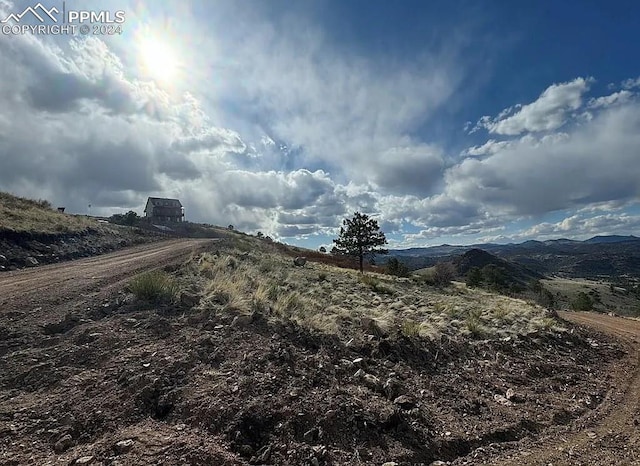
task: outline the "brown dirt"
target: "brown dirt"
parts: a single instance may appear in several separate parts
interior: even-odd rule
[[[624,344],[627,354],[618,364],[612,365],[608,375],[609,383],[609,390],[600,406],[592,412],[578,419],[565,429],[553,430],[537,442],[524,442],[516,453],[505,454],[502,459],[491,459],[490,464],[548,465],[640,465],[640,321],[614,316],[584,312],[561,312],[561,317],[570,322],[593,329],[616,338]]]
[[[252,322],[233,326],[233,315],[182,305],[144,306],[121,291],[129,277],[144,269],[164,267],[182,274],[176,264],[195,249],[207,248],[207,241],[179,240],[153,244],[88,259],[0,275],[0,464],[78,464],[80,458],[91,457],[92,464],[118,465],[161,464],[379,464],[390,460],[403,464],[428,464],[436,460],[459,464],[529,464],[634,464],[638,448],[638,360],[637,337],[624,334],[626,348],[608,336],[569,325],[570,332],[533,334],[507,340],[429,340],[361,335],[348,345],[340,339],[258,314]],[[577,458],[599,460],[580,463],[555,448],[565,437]],[[602,320],[613,328],[616,338],[632,327]],[[605,446],[590,448],[594,442],[605,442]]]

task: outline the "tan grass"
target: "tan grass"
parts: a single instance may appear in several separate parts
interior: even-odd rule
[[[0,231],[4,230],[16,232],[26,232],[44,234],[53,234],[76,233],[92,228],[100,229],[100,225],[97,221],[83,216],[78,216],[60,213],[53,209],[47,201],[42,200],[36,201],[15,196],[4,192],[0,192]]]
[[[218,255],[206,254],[199,258],[195,274],[206,279],[204,306],[237,312],[262,312],[271,319],[290,319],[304,326],[348,339],[365,333],[360,322],[365,318],[374,319],[375,325],[388,334],[404,335],[413,338],[440,339],[443,335],[452,338],[499,338],[536,331],[554,332],[563,330],[560,324],[549,317],[546,310],[536,305],[477,289],[468,289],[462,284],[455,283],[447,289],[441,289],[411,280],[403,280],[374,273],[360,274],[355,271],[320,263],[308,263],[303,267],[294,267],[290,257],[281,254],[269,245],[256,245],[249,251],[237,248],[235,244]]]

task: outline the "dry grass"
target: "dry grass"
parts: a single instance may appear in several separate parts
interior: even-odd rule
[[[63,214],[53,210],[48,201],[41,200],[37,201],[27,199],[0,192],[0,230],[19,232],[47,234],[76,233],[84,231],[90,228],[98,228],[99,224],[94,220],[85,217]]]
[[[179,288],[174,278],[165,272],[158,270],[154,270],[136,276],[129,282],[128,289],[135,295],[137,299],[154,303],[168,303],[174,301],[177,297],[179,292]]]
[[[246,313],[261,312],[269,319],[290,319],[301,325],[348,339],[364,333],[361,322],[369,317],[382,332],[414,338],[438,339],[444,336],[451,338],[475,338],[492,339],[539,332],[555,332],[563,330],[558,322],[550,318],[546,310],[534,304],[477,289],[467,289],[464,284],[454,282],[450,288],[441,289],[406,279],[374,273],[369,273],[363,276],[355,271],[321,263],[309,263],[304,267],[293,267],[292,258],[257,240],[243,239],[242,248],[230,247],[217,255],[206,253],[193,260],[191,266],[194,280],[202,280],[203,300],[199,306],[218,312]]]

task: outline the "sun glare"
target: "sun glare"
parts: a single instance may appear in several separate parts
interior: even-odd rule
[[[176,54],[169,45],[156,38],[150,37],[146,37],[139,40],[139,62],[144,73],[161,84],[170,84],[175,80],[178,70],[178,60]]]

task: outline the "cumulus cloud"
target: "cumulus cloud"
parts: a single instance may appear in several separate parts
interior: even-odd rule
[[[523,139],[482,160],[466,159],[446,172],[446,194],[451,197],[481,204],[486,210],[495,214],[536,214],[573,207],[579,208],[592,203],[620,200],[636,199],[640,194],[640,167],[637,163],[637,148],[640,143],[640,104],[630,101],[627,105],[612,107],[598,114],[589,122],[565,134],[546,139],[543,143],[534,139]]]
[[[577,110],[582,106],[583,96],[589,89],[589,85],[593,82],[593,78],[577,78],[572,81],[549,86],[539,97],[535,102],[520,106],[516,106],[503,110],[497,117],[493,118],[486,116],[480,119],[477,126],[486,128],[490,133],[511,136],[519,135],[526,132],[538,132],[555,130],[563,126],[566,122],[570,112]]]
[[[623,90],[609,95],[596,98],[591,98],[588,103],[588,107],[594,109],[608,107],[614,105],[618,105],[623,104],[627,102],[632,98],[634,94],[627,90]]]

